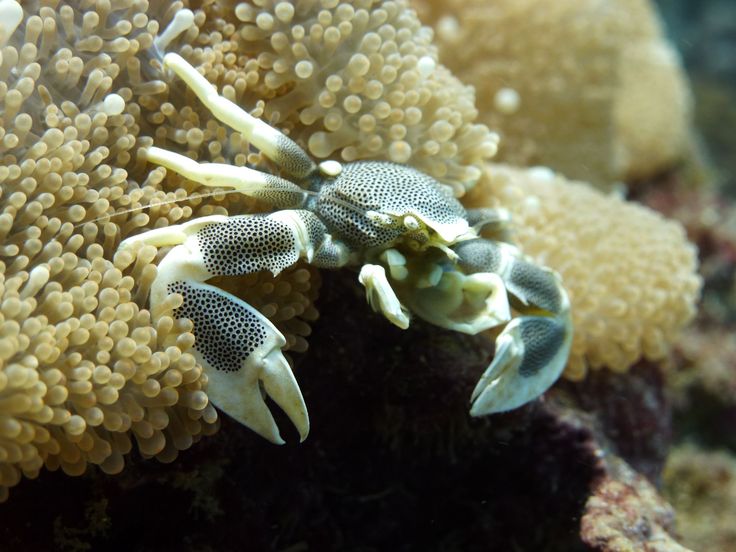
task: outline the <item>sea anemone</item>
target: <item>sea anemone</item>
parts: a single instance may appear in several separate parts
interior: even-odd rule
[[[480,182],[467,198],[467,204],[473,206],[502,206],[511,212],[513,241],[537,263],[551,268],[559,273],[570,298],[574,329],[570,358],[564,375],[570,379],[582,379],[589,368],[607,367],[616,371],[625,371],[642,357],[652,360],[661,360],[683,328],[694,316],[702,282],[697,273],[697,250],[687,239],[682,226],[641,205],[599,192],[586,183],[569,181],[545,168],[522,169],[491,164]]]
[[[481,121],[501,134],[498,161],[523,166],[545,165],[572,178],[603,186],[620,179],[642,179],[671,167],[686,154],[689,144],[690,92],[677,53],[666,40],[654,8],[648,0],[493,0],[420,0],[416,3],[423,19],[436,27],[440,61],[448,66],[462,81],[475,86]]]

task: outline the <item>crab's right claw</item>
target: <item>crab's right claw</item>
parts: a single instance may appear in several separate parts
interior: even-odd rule
[[[359,281],[365,288],[367,301],[375,311],[383,314],[388,320],[401,329],[407,329],[410,321],[408,311],[404,305],[400,302],[389,282],[385,270],[382,266],[373,264],[364,264],[359,275]]]
[[[151,312],[157,317],[165,315],[190,319],[193,324],[195,356],[204,368],[209,380],[208,394],[215,406],[274,443],[284,443],[264,399],[263,392],[274,400],[291,419],[303,440],[309,432],[309,422],[303,398],[290,368],[281,350],[286,344],[285,338],[268,319],[241,299],[205,282],[216,276],[240,275],[269,270],[274,276],[303,258],[323,266],[338,267],[348,261],[347,246],[333,239],[313,213],[302,210],[282,210],[266,215],[257,214],[228,217],[214,215],[144,232],[123,242],[120,248],[127,249],[142,245],[173,246],[160,262],[150,290]],[[179,294],[183,301],[179,305],[171,294]],[[209,174],[204,166],[202,174]]]
[[[175,316],[189,318],[194,322],[195,356],[204,368],[208,378],[208,395],[216,406],[235,419],[277,445],[284,442],[265,400],[264,394],[271,398],[288,416],[298,431],[302,442],[309,432],[309,419],[303,398],[290,366],[281,352],[286,340],[267,318],[245,302],[213,286],[194,282],[179,281],[170,285],[170,291],[184,295],[184,303],[175,311]]]
[[[496,351],[492,362],[480,379],[471,396],[471,415],[478,416],[511,410],[530,402],[546,391],[559,377],[566,365],[572,339],[572,324],[568,309],[557,316],[524,316],[512,320],[496,339]]]

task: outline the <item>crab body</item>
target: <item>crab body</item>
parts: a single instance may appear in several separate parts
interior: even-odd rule
[[[306,407],[290,366],[281,352],[287,340],[264,315],[242,300],[206,282],[216,276],[246,274],[266,270],[275,275],[300,261],[330,269],[355,266],[370,305],[398,327],[407,329],[412,314],[444,328],[471,334],[489,330],[496,331],[496,354],[472,394],[471,414],[478,416],[515,408],[539,396],[556,380],[567,362],[572,332],[568,298],[556,274],[527,260],[512,244],[480,238],[479,229],[502,230],[509,220],[504,212],[491,209],[465,210],[445,185],[410,167],[389,162],[359,161],[342,165],[332,160],[317,165],[293,141],[224,98],[193,67],[176,54],[166,54],[164,64],[182,78],[216,117],[240,132],[280,167],[287,179],[248,168],[214,163],[202,164],[162,148],[148,148],[147,159],[204,185],[231,188],[273,205],[273,213],[205,217],[168,227],[151,230],[122,242],[121,248],[140,243],[173,247],[160,262],[150,299],[153,312],[192,319],[195,355],[209,376],[208,394],[216,406],[271,441],[283,442],[264,397],[264,392],[286,412],[304,439],[310,429]],[[179,293],[182,302],[174,307],[166,298]]]
[[[362,161],[346,164],[335,178],[320,181],[314,210],[332,233],[356,250],[363,250],[389,247],[402,238],[415,241],[419,245],[425,244],[427,239],[427,229],[442,231],[447,244],[452,243],[458,236],[467,232],[469,228],[462,205],[453,197],[444,191],[434,179],[408,166],[387,162]]]

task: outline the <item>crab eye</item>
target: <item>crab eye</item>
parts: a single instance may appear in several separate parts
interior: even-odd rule
[[[420,224],[418,220],[414,217],[410,215],[404,217],[403,223],[406,228],[411,231],[415,231],[420,228]]]

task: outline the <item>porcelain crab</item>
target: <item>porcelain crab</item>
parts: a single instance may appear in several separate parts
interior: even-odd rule
[[[122,242],[121,248],[140,243],[173,247],[160,262],[150,297],[151,310],[158,313],[170,293],[182,294],[183,304],[168,314],[193,320],[194,353],[209,377],[208,394],[215,406],[274,443],[284,442],[264,398],[269,397],[289,416],[303,440],[309,432],[309,420],[302,394],[282,350],[286,340],[276,327],[250,304],[206,282],[215,276],[244,274],[266,270],[274,275],[301,260],[326,269],[357,267],[369,304],[399,328],[408,328],[412,314],[440,327],[470,334],[496,329],[496,354],[472,393],[470,414],[476,416],[513,409],[538,397],[556,381],[567,362],[572,334],[569,300],[557,274],[530,261],[512,244],[478,237],[481,227],[504,227],[508,218],[504,211],[491,209],[466,210],[445,185],[409,166],[377,161],[315,163],[294,141],[222,96],[197,70],[177,54],[168,53],[163,64],[185,82],[217,119],[238,131],[276,165],[288,179],[246,167],[214,163],[198,163],[185,156],[153,146],[146,151],[148,160],[204,185],[232,189],[270,204],[275,210],[270,213],[196,218],[182,224],[150,230]]]

